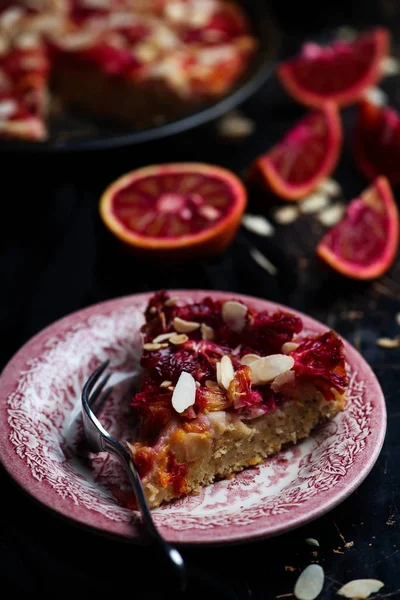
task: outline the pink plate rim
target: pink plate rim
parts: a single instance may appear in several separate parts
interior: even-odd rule
[[[16,387],[19,375],[30,358],[37,355],[46,340],[69,330],[73,324],[85,321],[94,314],[107,315],[120,308],[127,307],[133,303],[145,303],[154,292],[149,292],[125,296],[94,304],[70,314],[54,322],[39,332],[22,346],[10,360],[0,375],[0,460],[9,474],[22,489],[52,511],[82,526],[104,534],[126,538],[138,542],[144,542],[133,525],[127,522],[115,522],[83,506],[77,506],[59,496],[56,491],[33,478],[26,463],[19,459],[9,438],[10,427],[7,420],[7,399]],[[373,399],[374,423],[369,442],[360,454],[356,467],[330,490],[316,495],[297,507],[284,517],[264,516],[247,525],[230,525],[219,530],[194,528],[178,531],[163,524],[158,529],[168,540],[184,545],[197,545],[244,542],[277,535],[299,527],[325,514],[351,495],[371,471],[381,451],[386,433],[386,405],[382,390],[374,373],[363,357],[344,339],[348,362],[360,369],[367,384],[368,399]],[[235,298],[251,304],[255,304],[268,310],[277,309],[288,311],[302,319],[305,327],[321,331],[329,329],[326,325],[302,313],[284,305],[248,295],[210,290],[167,290],[173,296],[209,295],[219,298]]]

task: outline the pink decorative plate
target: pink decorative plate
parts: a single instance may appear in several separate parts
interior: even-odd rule
[[[99,454],[84,463],[74,452],[74,442],[79,434],[80,390],[91,371],[106,358],[110,359],[116,385],[101,418],[105,427],[121,440],[130,428],[129,385],[138,368],[140,349],[138,332],[143,320],[141,316],[150,294],[141,294],[105,302],[75,313],[51,325],[27,343],[12,359],[2,373],[0,383],[0,458],[12,477],[31,495],[48,507],[74,521],[101,531],[135,539],[140,535],[136,526],[138,515],[118,505],[111,491],[129,489],[124,474],[111,456]],[[300,444],[287,449],[258,467],[247,470],[231,480],[218,482],[204,489],[201,495],[183,499],[153,512],[155,520],[164,536],[172,541],[195,544],[243,541],[278,534],[319,517],[349,496],[369,473],[381,450],[386,429],[386,411],[384,397],[372,370],[354,348],[345,342],[350,370],[350,389],[347,409]],[[285,308],[264,300],[243,296],[243,301],[259,309]],[[326,330],[325,326],[300,313],[306,332],[320,332]],[[209,293],[202,291],[178,291],[172,293],[188,300],[195,300]],[[213,296],[224,298],[240,295],[212,292]]]

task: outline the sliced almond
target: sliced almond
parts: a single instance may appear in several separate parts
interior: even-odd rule
[[[370,102],[377,106],[385,106],[388,102],[388,96],[381,88],[372,86],[374,87],[369,87],[365,90],[364,95]]]
[[[216,364],[216,374],[217,382],[219,387],[222,387],[222,381],[221,368],[221,364],[222,363],[218,362]]]
[[[246,325],[246,318],[248,310],[246,306],[240,302],[234,301],[228,301],[223,304],[222,309],[222,316],[223,320],[233,332],[240,333]]]
[[[157,336],[157,337],[153,339],[153,343],[160,343],[170,339],[174,334],[174,332],[170,332],[170,333],[161,334]]]
[[[174,334],[169,338],[169,342],[175,345],[179,345],[183,344],[189,340],[188,336],[185,334]]]
[[[215,335],[213,328],[203,323],[201,326],[202,339],[207,341],[211,341],[214,339]]]
[[[282,373],[275,377],[271,384],[271,388],[274,392],[278,392],[285,386],[294,382],[295,378],[295,373],[293,370],[289,370]]]
[[[255,360],[249,365],[252,373],[252,379],[253,385],[261,385],[274,380],[277,376],[290,370],[294,364],[294,359],[290,356],[282,354],[275,354]]]
[[[172,297],[167,300],[164,305],[167,307],[170,307],[175,305],[179,299],[179,297],[177,296],[173,297]]]
[[[391,349],[398,348],[400,345],[400,339],[398,338],[390,338],[385,337],[377,339],[376,344],[380,347],[387,349]]]
[[[319,213],[318,218],[321,224],[327,227],[331,227],[337,223],[341,220],[344,214],[345,208],[342,203],[337,203],[328,207]]]
[[[388,76],[395,75],[399,73],[400,73],[400,61],[396,58],[392,56],[387,56],[382,59],[380,67],[381,67],[381,71],[384,76]]]
[[[218,133],[223,137],[228,138],[233,138],[240,139],[252,135],[255,130],[255,122],[237,111],[233,111],[224,116],[218,121],[217,126]]]
[[[321,566],[316,564],[311,564],[303,570],[298,578],[294,588],[294,595],[299,600],[315,600],[322,591],[324,583],[324,572]]]
[[[288,225],[294,222],[298,218],[299,214],[298,208],[294,206],[285,206],[277,209],[274,213],[274,218],[277,223],[281,225]]]
[[[178,317],[175,317],[173,321],[173,325],[176,331],[180,333],[189,333],[194,331],[200,328],[200,323],[195,322],[187,321]]]
[[[340,185],[337,181],[328,178],[328,179],[323,180],[319,185],[317,189],[322,192],[327,194],[327,195],[332,197],[337,196],[341,194],[342,189]]]
[[[194,405],[196,396],[196,388],[195,381],[192,375],[184,371],[183,371],[180,376],[173,392],[172,399],[172,405],[175,410],[179,413],[183,413],[187,408]]]
[[[34,49],[40,47],[41,43],[40,37],[36,33],[30,32],[23,32],[16,37],[13,44],[16,48],[23,50],[29,50]]]
[[[159,350],[163,347],[162,344],[158,343],[146,343],[143,345],[143,349],[147,351],[154,351]]]
[[[11,99],[7,99],[0,101],[0,119],[6,119],[16,112],[18,106],[15,100]]]
[[[226,390],[228,390],[230,384],[233,379],[235,374],[233,366],[230,357],[226,355],[222,357],[220,364],[220,378],[222,387]]]
[[[248,355],[244,355],[241,359],[241,364],[248,366],[253,362],[256,360],[260,359],[260,356],[255,354],[246,354]]]
[[[164,381],[160,384],[161,389],[162,388],[170,388],[168,387],[172,386],[172,381],[166,380]]]
[[[271,223],[264,217],[260,215],[245,214],[242,218],[242,224],[245,228],[251,232],[264,237],[272,236],[274,232],[274,229]]]
[[[372,579],[357,579],[349,582],[340,588],[337,592],[337,594],[351,599],[364,599],[368,598],[372,594],[378,592],[384,585],[384,583],[378,580]]]
[[[329,198],[327,194],[321,191],[317,191],[312,194],[301,201],[299,205],[299,209],[301,213],[306,214],[311,214],[316,213],[323,209],[327,206],[329,202]]]
[[[55,43],[63,49],[74,52],[82,49],[91,47],[95,45],[99,38],[99,35],[97,31],[88,29],[83,29],[76,32],[65,34],[63,36],[59,37],[52,36]]]
[[[281,349],[283,354],[289,354],[298,348],[298,344],[294,342],[287,342],[283,344]]]

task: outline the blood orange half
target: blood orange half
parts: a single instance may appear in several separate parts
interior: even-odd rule
[[[354,148],[355,160],[360,170],[368,179],[373,180],[380,174],[385,175],[393,186],[400,183],[400,116],[392,107],[379,106],[367,100],[360,103],[355,131]]]
[[[247,203],[247,193],[241,181],[231,172],[219,167],[197,163],[181,163],[149,166],[126,174],[110,185],[103,194],[100,201],[100,214],[106,226],[122,241],[136,250],[149,255],[178,257],[182,258],[217,254],[225,250],[234,239]]]
[[[355,102],[360,98],[367,87],[376,85],[382,75],[382,59],[389,54],[390,40],[389,32],[384,27],[378,27],[371,31],[363,34],[353,41],[338,40],[327,46],[320,46],[315,43],[306,43],[298,56],[281,64],[278,69],[278,75],[287,92],[300,103],[312,107],[319,107],[324,101],[331,100],[341,106],[345,106]]]
[[[362,193],[360,197],[353,199],[349,205],[344,218],[325,235],[317,248],[317,255],[335,270],[348,277],[362,280],[373,279],[382,275],[390,266],[395,258],[398,246],[399,228],[399,219],[398,212],[389,183],[385,177],[378,177],[374,183]]]
[[[342,134],[342,128],[339,113],[333,103],[326,103],[320,110],[311,112],[304,117],[286,134],[282,140],[266,153],[260,156],[251,166],[249,175],[252,180],[264,186],[283,199],[288,200],[297,200],[302,198],[313,191],[321,181],[329,176],[335,167],[341,150]]]

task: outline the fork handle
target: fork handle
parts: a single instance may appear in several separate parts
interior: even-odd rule
[[[126,470],[138,503],[141,514],[145,522],[150,535],[160,546],[170,562],[179,578],[181,591],[185,591],[187,587],[187,577],[185,565],[182,557],[179,551],[162,537],[155,524],[148,504],[141,480],[135,465],[130,455],[123,445],[117,440],[110,436],[107,438],[103,438],[103,444],[104,450],[111,452],[120,460]]]

